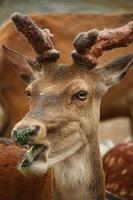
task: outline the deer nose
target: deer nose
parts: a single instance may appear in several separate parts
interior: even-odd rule
[[[14,128],[12,131],[12,139],[13,139],[15,143],[19,143],[21,145],[25,145],[29,143],[30,140],[31,142],[32,138],[34,138],[36,136],[40,129],[40,126],[36,126],[38,125],[26,128],[20,128],[22,129]]]

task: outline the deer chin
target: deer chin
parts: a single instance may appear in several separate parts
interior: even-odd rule
[[[19,164],[18,163],[18,168],[23,174],[27,174],[28,172],[29,170],[30,172],[30,168],[34,162],[35,162],[39,163],[38,162],[43,155],[44,162],[46,160],[46,156],[47,154],[46,150],[46,146],[45,146],[42,144],[35,144],[33,145],[32,145],[23,157],[23,158]]]
[[[83,143],[80,141],[82,140],[76,140],[72,145],[68,147],[68,146],[61,150],[56,152],[48,151],[46,151],[46,147],[43,145],[34,145],[27,151],[22,160],[18,165],[18,170],[21,171],[22,174],[26,176],[32,174],[36,175],[40,175],[44,174],[52,167],[56,164],[66,159],[76,152],[77,151],[83,146]]]

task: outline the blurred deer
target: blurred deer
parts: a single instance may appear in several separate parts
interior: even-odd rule
[[[133,199],[133,177],[132,179],[133,173],[133,142],[132,141],[125,143],[116,145],[116,146],[107,152],[103,159],[103,166],[105,174],[105,177],[106,189],[113,193],[118,195],[126,199],[131,200]]]
[[[110,50],[114,48],[126,46],[133,41],[133,21],[124,26],[116,29],[106,29],[102,31],[92,30],[78,34],[74,42],[75,51],[71,52],[73,61],[71,65],[59,64],[57,62],[61,54],[55,49],[52,40],[53,36],[48,29],[42,30],[27,16],[16,13],[12,16],[12,20],[16,26],[17,30],[25,36],[37,54],[35,59],[29,58],[13,50],[3,46],[4,51],[8,59],[12,64],[16,72],[24,81],[27,85],[26,94],[30,102],[30,110],[22,120],[15,125],[12,131],[12,138],[16,144],[29,146],[28,150],[24,156],[18,167],[21,172],[25,174],[31,174],[42,175],[52,168],[52,188],[51,199],[60,200],[89,200],[103,200],[107,199],[105,193],[105,186],[104,175],[99,151],[98,132],[98,127],[100,112],[100,104],[102,96],[106,93],[109,88],[121,80],[127,73],[129,69],[133,64],[133,54],[126,55],[115,60],[96,69],[98,62],[98,58],[102,55],[104,51]]]

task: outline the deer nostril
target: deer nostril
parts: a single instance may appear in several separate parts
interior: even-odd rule
[[[15,142],[20,143],[18,144],[24,145],[28,144],[28,143],[30,139],[30,137],[35,136],[38,132],[40,129],[40,127],[38,126],[32,126],[32,127],[24,129],[13,129],[12,134],[12,138],[14,141]]]
[[[37,134],[40,129],[40,127],[38,126],[33,126],[24,130],[25,132],[26,133],[32,136],[32,135]]]
[[[16,142],[17,141],[17,137],[18,131],[17,129],[13,129],[12,134],[12,139]]]
[[[40,126],[36,126],[35,129],[35,133],[38,133],[39,129],[40,131]]]
[[[26,130],[27,129],[13,129],[12,134],[12,138],[14,141],[15,142],[20,144],[23,145],[27,144],[27,143],[29,140],[29,135]]]

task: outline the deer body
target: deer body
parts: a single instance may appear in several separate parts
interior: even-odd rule
[[[132,54],[121,57],[99,68],[95,68],[98,62],[97,59],[105,51],[117,47],[122,47],[127,45],[133,41],[133,21],[120,28],[112,30],[108,29],[103,31],[93,30],[81,33],[77,36],[74,42],[75,51],[72,53],[73,63],[70,65],[61,65],[57,64],[60,54],[54,47],[52,41],[52,35],[49,30],[45,29],[43,31],[27,16],[16,13],[12,16],[12,20],[16,27],[28,40],[38,55],[34,60],[24,56],[13,50],[3,46],[3,50],[19,76],[27,83],[26,94],[30,102],[30,107],[29,111],[23,119],[15,125],[12,131],[12,138],[16,144],[30,146],[18,167],[23,174],[34,174],[41,175],[45,173],[51,168],[53,169],[52,182],[52,200],[76,200],[80,199],[85,200],[106,200],[105,194],[104,177],[99,150],[98,133],[98,124],[100,116],[100,104],[102,96],[107,92],[108,88],[115,84],[123,78],[133,63],[133,56]]]

